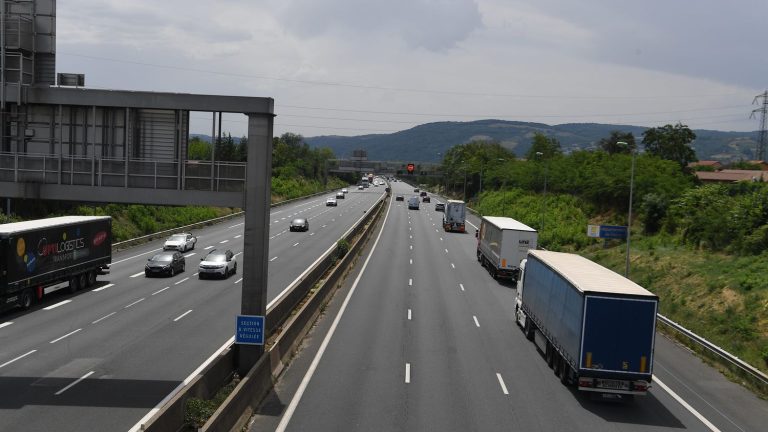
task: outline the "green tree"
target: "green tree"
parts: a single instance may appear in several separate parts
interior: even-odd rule
[[[630,132],[612,131],[609,137],[601,139],[598,143],[602,150],[610,154],[624,153],[629,154],[633,152],[636,148],[635,136]],[[616,144],[619,142],[626,142],[629,146],[620,145]]]
[[[205,141],[198,137],[194,137],[189,140],[188,147],[188,159],[193,160],[210,160],[211,156],[211,144]]]
[[[560,143],[555,137],[548,137],[540,133],[535,133],[532,144],[526,155],[526,159],[532,160],[537,158],[537,153],[542,153],[542,159],[549,159],[562,154],[562,151]]]
[[[216,139],[215,154],[215,159],[218,161],[238,161],[237,151],[236,146],[233,139],[230,134],[226,134],[228,135]]]
[[[683,170],[687,170],[687,165],[698,160],[693,149],[690,145],[696,138],[695,133],[688,126],[678,123],[675,126],[668,124],[662,127],[648,129],[643,134],[643,142],[646,152],[664,159],[677,162]]]

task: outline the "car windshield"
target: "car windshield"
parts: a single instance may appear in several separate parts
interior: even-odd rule
[[[153,256],[151,260],[151,261],[160,262],[168,262],[172,261],[173,256],[169,254],[158,254],[154,256]]]
[[[180,234],[175,235],[171,236],[169,240],[176,241],[182,241],[186,240],[186,235]]]
[[[226,256],[223,254],[217,254],[213,255],[213,254],[208,256],[205,260],[211,262],[226,262]]]

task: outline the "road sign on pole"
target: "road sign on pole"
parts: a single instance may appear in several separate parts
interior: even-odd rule
[[[249,315],[238,315],[237,318],[235,344],[264,345],[265,316]]]
[[[608,239],[627,239],[627,226],[594,225],[588,225],[587,230],[587,235],[590,237]]]

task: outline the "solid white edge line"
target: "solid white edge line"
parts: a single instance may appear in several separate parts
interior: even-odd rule
[[[126,309],[141,302],[145,300],[147,298],[142,298],[138,300],[132,303],[131,303],[124,307],[124,309]]]
[[[14,323],[12,322],[5,322],[1,324],[0,323],[0,328],[6,327],[11,325]]]
[[[106,319],[116,314],[118,312],[113,312],[109,314],[92,322],[91,324],[96,324],[101,321]]]
[[[151,295],[153,295],[153,296],[162,292],[170,288],[169,286],[152,293]]]
[[[92,292],[98,292],[109,288],[115,285],[116,284],[111,283],[106,285],[92,290]]]
[[[2,364],[0,364],[0,368],[2,368],[14,362],[32,354],[36,352],[38,350],[32,350],[30,351],[17,357]]]
[[[480,326],[479,322],[476,316],[473,315],[473,319],[477,327],[479,328]]]
[[[677,394],[673,390],[667,386],[655,375],[653,375],[653,382],[656,383],[663,389],[679,403],[691,413],[713,432],[720,432],[720,430],[710,422],[702,415]]]
[[[51,344],[55,343],[61,340],[78,332],[82,330],[82,328],[80,328],[78,329],[73,331],[49,342]]]
[[[297,390],[286,409],[275,432],[284,432],[304,393],[330,341],[333,336],[350,300],[356,289],[369,263],[384,230],[392,205],[391,200],[380,231],[363,265],[343,303],[312,362],[308,370],[304,376]]]
[[[405,382],[406,384],[410,383],[410,374],[411,376],[410,369],[410,363],[406,363],[405,366]]]
[[[175,322],[176,322],[184,317],[193,311],[194,310],[189,310],[187,311],[173,320]]]
[[[146,273],[143,271],[141,272],[137,273],[130,276],[130,278],[135,278],[144,274]]]
[[[180,390],[194,379],[198,375],[217,357],[221,355],[221,353],[234,343],[234,336],[232,336],[215,352],[174,389],[167,395],[153,408],[133,426],[129,430],[128,432],[137,432],[141,430],[143,425],[149,420],[170,400],[177,395]]]
[[[74,386],[88,377],[94,373],[94,371],[91,371],[86,374],[80,378],[76,380],[67,386],[55,393],[57,396],[61,394]]]
[[[507,395],[509,394],[506,386],[500,373],[496,373],[497,378],[500,385],[504,394]]]
[[[73,300],[65,300],[63,301],[50,306],[43,308],[43,310],[51,310],[63,305],[71,302]]]

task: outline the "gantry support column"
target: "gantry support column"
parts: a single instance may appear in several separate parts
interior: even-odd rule
[[[272,153],[273,115],[267,114],[248,114],[248,138],[245,197],[244,247],[241,267],[243,271],[241,314],[266,316],[267,300],[269,233],[269,216],[271,197],[271,175]],[[243,377],[264,353],[264,346],[248,345],[238,345],[238,373]]]

